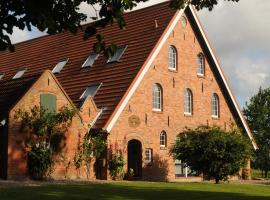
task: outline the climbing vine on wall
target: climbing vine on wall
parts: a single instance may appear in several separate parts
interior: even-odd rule
[[[24,142],[27,155],[27,163],[28,171],[32,179],[42,179],[47,177],[52,173],[54,161],[53,156],[60,152],[63,147],[63,141],[68,128],[71,124],[73,118],[77,110],[65,106],[61,108],[58,112],[49,112],[45,109],[41,108],[35,105],[30,111],[19,109],[15,114],[15,119],[21,123],[20,132],[27,133]]]

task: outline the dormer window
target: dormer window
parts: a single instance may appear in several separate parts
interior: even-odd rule
[[[95,53],[91,53],[86,60],[82,66],[82,68],[91,67],[92,67],[95,61],[97,60],[99,55]]]
[[[97,92],[99,88],[100,88],[102,84],[96,84],[88,86],[81,96],[80,99],[85,99],[89,96],[93,98]]]
[[[17,71],[17,72],[12,79],[18,79],[22,77],[26,71],[26,69],[21,69]]]
[[[64,67],[68,61],[68,59],[64,59],[64,60],[59,61],[56,65],[52,71],[52,73],[56,74],[54,73],[60,73],[61,71]]]
[[[0,80],[2,80],[4,76],[4,73],[0,73]]]
[[[108,59],[107,63],[118,62],[119,62],[119,61],[127,48],[127,44],[126,46],[119,47],[116,51],[114,55],[109,59]]]

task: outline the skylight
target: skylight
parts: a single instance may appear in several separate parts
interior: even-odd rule
[[[106,62],[110,63],[115,62],[119,62],[119,61],[127,48],[127,45],[124,46],[120,47],[116,50],[116,51],[114,55]]]
[[[82,68],[91,67],[92,67],[94,63],[97,59],[99,55],[95,53],[91,53],[86,60],[82,66]]]
[[[102,84],[96,84],[88,86],[81,96],[80,99],[85,99],[89,96],[93,98],[97,92],[99,88],[100,88]]]
[[[2,80],[4,76],[4,73],[0,73],[0,80]]]
[[[21,69],[17,71],[17,72],[12,79],[18,79],[22,77],[26,71],[26,69]]]
[[[64,59],[64,60],[59,61],[56,65],[52,71],[54,73],[60,73],[61,71],[64,67],[68,61],[68,59]]]

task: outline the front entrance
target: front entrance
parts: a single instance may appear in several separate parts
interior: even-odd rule
[[[141,177],[142,173],[142,145],[140,141],[136,140],[132,140],[128,142],[128,170],[132,169],[134,172],[134,177]]]

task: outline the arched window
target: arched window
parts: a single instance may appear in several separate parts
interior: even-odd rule
[[[158,84],[154,84],[153,90],[152,93],[152,102],[153,110],[157,111],[161,111],[162,109],[162,104],[163,98],[162,89],[160,85]]]
[[[169,48],[169,53],[168,51],[169,57],[169,69],[176,70],[177,68],[177,51],[175,47],[171,46]]]
[[[167,135],[165,131],[162,131],[160,134],[160,147],[166,147],[167,145]]]
[[[186,89],[184,95],[184,113],[187,114],[191,115],[192,113],[193,106],[192,93],[190,89]]]
[[[211,112],[213,117],[218,117],[219,115],[219,98],[217,94],[215,92],[212,96],[211,103]]]
[[[201,53],[200,52],[197,56],[197,74],[200,75],[204,76],[205,74],[205,59],[203,54]]]

